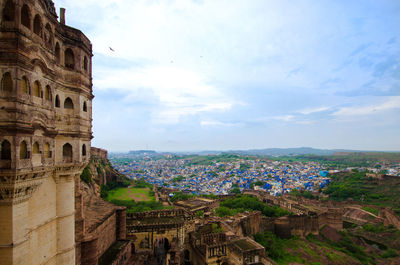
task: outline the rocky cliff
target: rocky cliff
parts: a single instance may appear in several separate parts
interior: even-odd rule
[[[80,177],[75,180],[75,230],[76,252],[76,264],[97,264],[100,256],[117,240],[124,239],[123,233],[119,229],[125,228],[124,219],[125,208],[114,205],[106,201],[101,198],[101,187],[114,186],[127,181],[127,178],[114,169],[108,159],[106,150],[95,148],[91,148],[91,158],[89,163],[82,173]]]
[[[86,190],[88,189],[93,190],[96,195],[100,196],[100,189],[101,185],[106,185],[112,183],[122,183],[128,179],[116,170],[115,170],[108,159],[106,150],[92,147],[91,150],[91,156],[90,161],[86,168],[82,171],[81,178],[82,182],[81,185],[81,189]]]

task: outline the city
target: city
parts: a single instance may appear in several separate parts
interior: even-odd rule
[[[336,169],[327,170],[327,165],[324,166],[317,162],[298,162],[276,161],[259,157],[245,157],[236,155],[204,156],[203,160],[201,156],[193,157],[167,154],[163,155],[159,154],[155,159],[144,152],[142,156],[126,154],[110,154],[110,160],[119,172],[134,180],[143,179],[150,183],[160,187],[166,187],[196,194],[228,194],[235,186],[241,190],[252,189],[266,191],[275,196],[287,193],[294,189],[315,192],[325,187],[329,182],[328,173],[333,174],[342,171],[352,171],[355,167],[348,167],[340,170]],[[400,177],[400,165],[395,163],[383,166],[379,165],[375,167],[358,167],[357,170],[375,173],[382,173]]]

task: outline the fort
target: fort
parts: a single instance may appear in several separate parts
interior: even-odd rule
[[[287,238],[293,235],[304,237],[310,234],[318,235],[322,229],[342,230],[344,222],[362,225],[366,223],[385,224],[400,228],[400,219],[391,208],[380,209],[378,216],[363,210],[361,206],[350,202],[325,202],[301,198],[294,200],[289,196],[274,197],[263,191],[245,190],[244,194],[255,196],[265,203],[281,207],[294,214],[281,217],[266,217],[257,211],[240,213],[232,217],[220,218],[211,215],[221,201],[235,195],[220,195],[217,200],[199,197],[173,203],[174,209],[161,210],[138,213],[127,213],[126,209],[100,199],[100,186],[112,182],[124,182],[123,176],[113,169],[108,159],[106,150],[91,146],[92,132],[92,46],[89,40],[80,30],[65,25],[65,9],[61,9],[59,19],[51,0],[1,0],[0,11],[0,238],[0,265],[34,265],[38,264],[55,265],[109,265],[141,264],[155,258],[160,264],[178,265],[185,264],[276,264],[265,255],[265,248],[252,239],[253,234],[269,231],[283,238]],[[176,190],[154,188],[155,198],[170,206],[169,194]],[[86,170],[92,173],[91,180],[81,181],[81,177]],[[368,239],[383,243],[382,238],[371,235]],[[367,177],[383,180],[385,176],[371,175]],[[204,217],[196,216],[200,211],[207,213]]]
[[[96,156],[107,157],[107,151],[91,147],[92,131],[92,46],[89,40],[80,30],[65,25],[65,9],[61,9],[59,21],[52,0],[5,0],[0,2],[0,138],[0,265],[49,264],[97,264],[108,259],[110,248],[114,254],[112,260],[122,264],[130,258],[130,241],[125,240],[125,209],[108,204],[95,196],[87,196],[80,180],[81,173],[90,160],[91,153]]]
[[[99,148],[93,147],[91,147],[91,155],[95,157],[98,157],[104,159],[108,159],[108,154],[107,150]]]

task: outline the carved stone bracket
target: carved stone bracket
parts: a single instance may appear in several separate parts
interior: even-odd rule
[[[39,171],[35,172],[31,172],[27,173],[20,172],[0,173],[0,205],[11,205],[21,203],[28,200],[41,184],[46,177],[46,171]]]
[[[59,184],[60,179],[63,178],[67,181],[74,181],[75,177],[80,175],[87,164],[87,162],[82,162],[84,163],[70,163],[62,165],[58,165],[55,167],[55,171],[53,175],[54,181]]]

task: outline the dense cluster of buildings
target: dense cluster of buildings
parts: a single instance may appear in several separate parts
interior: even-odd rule
[[[178,159],[172,160],[168,159],[148,160],[132,161],[113,159],[113,164],[120,172],[134,179],[138,179],[142,178],[151,183],[163,187],[171,188],[198,193],[227,194],[235,187],[242,189],[257,189],[267,191],[274,195],[285,193],[289,192],[294,189],[302,189],[314,191],[325,186],[329,181],[327,173],[322,166],[317,163],[312,162],[308,163],[291,163],[256,159],[258,160],[248,160],[240,159],[230,162],[215,162],[210,165],[193,165],[190,159]]]

